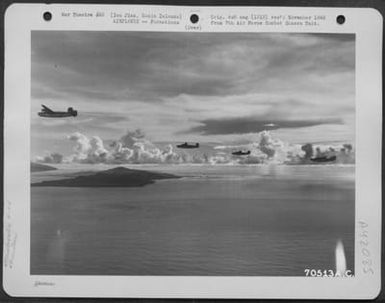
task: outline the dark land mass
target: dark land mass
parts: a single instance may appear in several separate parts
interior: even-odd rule
[[[50,166],[37,163],[31,162],[30,169],[32,173],[34,172],[49,171],[53,170],[57,170],[57,168]]]
[[[144,186],[148,184],[153,184],[155,180],[181,178],[178,176],[165,173],[160,173],[148,171],[124,168],[123,166],[115,168],[95,173],[96,174],[79,176],[73,178],[47,181],[36,183],[32,183],[31,186],[45,186],[68,187],[137,187]]]

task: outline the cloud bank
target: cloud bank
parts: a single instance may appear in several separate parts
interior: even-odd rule
[[[337,145],[289,144],[273,137],[269,131],[263,131],[257,134],[256,141],[241,145],[232,145],[202,146],[202,149],[184,150],[177,149],[173,144],[156,144],[148,140],[140,129],[129,131],[119,139],[113,141],[108,145],[98,136],[89,137],[81,133],[77,132],[71,134],[66,138],[73,143],[73,153],[68,156],[64,156],[59,153],[52,153],[41,157],[37,157],[36,161],[42,163],[79,163],[96,164],[100,163],[109,164],[208,164],[212,165],[221,164],[235,165],[240,164],[267,164],[271,163],[280,164],[312,164],[311,157],[337,156],[336,164],[352,164],[355,160],[354,148],[349,144]],[[246,156],[235,156],[231,154],[235,150],[250,150],[250,154]]]
[[[241,134],[254,133],[266,130],[274,130],[282,128],[297,128],[314,126],[326,124],[341,124],[343,123],[341,119],[332,118],[326,119],[300,120],[263,120],[247,117],[245,118],[221,119],[213,119],[205,120],[200,122],[202,125],[194,127],[187,131],[187,133],[199,133],[203,135],[212,135]]]

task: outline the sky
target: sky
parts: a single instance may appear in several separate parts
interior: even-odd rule
[[[106,141],[120,138],[128,131],[140,129],[151,142],[204,142],[227,143],[252,141],[260,131],[266,130],[279,139],[289,143],[338,142],[354,143],[355,131],[355,36],[351,34],[238,33],[103,32],[80,31],[33,31],[31,42],[31,152],[33,156],[51,152],[70,153],[72,146],[68,136],[76,132],[89,136],[97,136]],[[77,118],[51,119],[37,116],[42,104],[59,111],[72,107],[78,111]]]

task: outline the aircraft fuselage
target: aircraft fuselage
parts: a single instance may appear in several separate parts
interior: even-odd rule
[[[41,117],[54,118],[74,117],[78,114],[66,112],[59,112],[49,113],[40,112],[37,114]]]
[[[331,162],[336,160],[336,156],[326,157],[325,155],[324,157],[312,158],[310,160],[317,163],[327,162]]]
[[[233,152],[232,155],[241,156],[246,155],[250,155],[251,152],[249,151],[245,152],[239,151],[235,152]]]
[[[189,144],[185,143],[183,144],[177,145],[177,148],[190,149],[199,148],[199,143],[193,144],[195,145],[191,145]]]

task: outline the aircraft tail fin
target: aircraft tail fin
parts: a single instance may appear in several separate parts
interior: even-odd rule
[[[42,109],[43,107],[42,111],[48,113],[53,113],[53,111],[46,106],[42,104]]]

